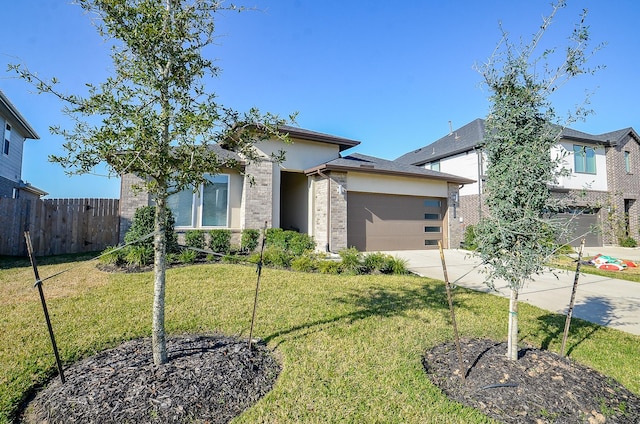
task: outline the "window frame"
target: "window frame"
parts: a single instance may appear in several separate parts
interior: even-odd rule
[[[8,156],[10,153],[11,133],[12,129],[10,124],[7,122],[4,123],[3,134],[3,153]]]
[[[624,151],[624,158],[625,170],[627,174],[631,174],[631,155],[630,151]]]
[[[186,189],[178,193],[173,194],[169,197],[179,195],[186,191],[192,191],[191,204],[191,216],[190,225],[178,225],[176,222],[175,229],[222,229],[229,228],[230,216],[230,185],[231,179],[230,174],[222,173],[221,174],[209,175],[204,175],[210,182],[215,183],[214,179],[222,177],[226,179],[226,201],[225,221],[224,225],[203,225],[204,217],[204,199],[206,195],[205,188],[205,184],[200,184],[197,190]]]
[[[573,144],[574,166],[574,172],[576,173],[593,175],[597,174],[596,157],[596,153],[595,148],[590,146],[585,145],[581,145]],[[592,160],[592,166],[593,170],[591,172],[589,164]],[[589,154],[591,151],[591,155]]]

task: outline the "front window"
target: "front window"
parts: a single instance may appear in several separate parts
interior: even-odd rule
[[[595,174],[596,172],[595,150],[591,147],[579,145],[573,145],[574,155],[574,171],[577,173],[582,173]]]
[[[630,153],[629,151],[625,151],[624,154],[625,167],[626,173],[631,173],[631,164]]]
[[[170,196],[167,201],[169,207],[174,215],[176,227],[228,227],[228,197],[229,175],[216,175],[206,177],[208,181],[206,184],[200,186],[197,191],[186,189]]]
[[[440,161],[435,161],[430,163],[429,169],[433,171],[437,171],[440,172]]]
[[[7,123],[5,125],[4,136],[4,140],[3,151],[5,155],[9,155],[10,149],[11,129],[11,125]]]

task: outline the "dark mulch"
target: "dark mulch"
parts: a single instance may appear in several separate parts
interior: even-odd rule
[[[490,417],[506,423],[640,423],[640,398],[613,380],[593,370],[548,351],[528,347],[521,349],[518,361],[507,360],[506,355],[507,345],[490,340],[474,339],[461,341],[463,356],[467,370],[466,383],[463,383],[458,372],[458,357],[454,342],[434,347],[424,355],[423,364],[429,377],[448,397],[468,406],[478,409]]]
[[[66,384],[62,385],[59,378],[55,379],[30,402],[25,418],[26,422],[53,423],[226,423],[256,402],[271,389],[280,371],[280,365],[264,345],[254,345],[250,352],[247,340],[218,336],[182,336],[167,340],[169,362],[161,366],[153,366],[150,339],[133,340],[77,363],[65,369]]]

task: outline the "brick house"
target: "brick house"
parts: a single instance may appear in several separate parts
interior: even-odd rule
[[[1,152],[0,153],[0,197],[17,198],[39,198],[47,193],[27,183],[22,180],[22,164],[24,143],[26,139],[39,139],[39,136],[17,109],[9,100],[2,90],[0,90],[0,135],[3,135],[0,139]]]
[[[553,195],[565,199],[567,207],[562,217],[575,223],[570,241],[575,245],[583,235],[588,246],[598,246],[616,244],[621,236],[630,236],[637,239],[640,234],[640,205],[638,201],[640,194],[640,138],[633,128],[627,128],[599,135],[595,135],[564,128],[552,155],[564,155],[564,165],[571,173],[550,187]],[[485,130],[485,120],[477,119],[432,143],[414,151],[404,154],[395,160],[400,163],[448,173],[475,180],[475,182],[464,186],[460,191],[460,206],[459,215],[464,227],[478,222],[482,209],[483,180],[487,164],[482,149]]]
[[[437,248],[437,240],[444,240],[445,247],[459,243],[461,232],[456,220],[458,191],[462,185],[473,183],[471,179],[359,154],[342,155],[343,151],[359,146],[359,141],[287,126],[280,129],[288,134],[293,143],[287,144],[274,140],[260,141],[255,147],[265,160],[245,166],[244,173],[254,177],[254,185],[239,172],[230,169],[209,178],[210,183],[198,189],[195,194],[190,190],[171,196],[168,202],[175,216],[177,230],[223,228],[232,230],[236,241],[244,228],[260,229],[264,226],[294,230],[312,235],[319,250],[336,252],[351,245],[361,251],[405,250]],[[121,215],[121,239],[129,227],[136,208],[152,203],[147,193],[136,193],[131,189],[139,177],[129,174],[122,176],[120,201]],[[285,160],[279,163],[269,161],[270,154],[279,150],[286,151]],[[235,155],[218,147],[218,154]]]

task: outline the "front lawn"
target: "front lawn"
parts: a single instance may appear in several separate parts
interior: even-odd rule
[[[423,370],[421,360],[424,350],[453,338],[444,286],[440,281],[412,276],[367,275],[355,276],[313,274],[263,269],[255,334],[275,350],[284,367],[273,391],[235,421],[243,423],[264,422],[318,422],[479,423],[491,421],[474,410],[448,400],[428,379]],[[40,266],[41,278],[69,268],[64,274],[43,283],[63,363],[67,364],[127,340],[150,335],[152,274],[108,274],[97,270],[94,262],[68,262]],[[55,374],[55,364],[28,260],[0,261],[0,414],[0,423],[9,422],[21,402],[33,388]],[[255,267],[228,264],[179,267],[168,271],[166,319],[169,333],[217,333],[248,336],[256,279]],[[575,319],[568,345],[572,358],[616,379],[632,391],[639,394],[640,338]],[[508,300],[459,288],[454,291],[459,332],[464,336],[505,340]],[[564,317],[521,303],[520,326],[521,342],[557,351],[561,342]]]

